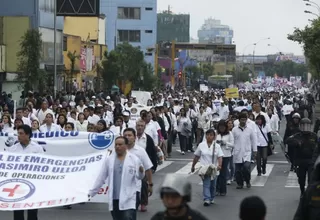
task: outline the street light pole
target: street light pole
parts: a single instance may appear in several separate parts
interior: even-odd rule
[[[57,36],[57,26],[56,22],[57,16],[57,2],[58,1],[54,0],[54,45],[53,54],[54,58],[53,62],[54,70],[54,98],[56,98],[57,92],[57,56],[56,52]]]
[[[311,14],[317,16],[317,18],[320,18],[320,16],[317,14],[310,11],[305,10],[304,13]]]
[[[271,39],[269,36],[268,38],[264,38],[255,43],[254,42],[253,56],[253,65],[252,70],[254,76],[255,74],[255,64],[254,66],[255,58],[255,51],[257,44],[258,44],[263,41]]]
[[[315,5],[309,4],[311,3],[306,3],[306,6],[308,6],[316,8],[318,10],[318,14],[320,14],[320,8]]]
[[[313,1],[307,0],[302,0],[309,3],[306,3],[306,5],[312,5],[318,9],[318,10],[320,14],[320,5]]]

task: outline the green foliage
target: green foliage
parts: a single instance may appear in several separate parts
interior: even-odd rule
[[[45,85],[47,85],[48,76],[45,71],[40,70],[40,63],[42,48],[42,39],[41,34],[38,29],[30,29],[22,36],[20,44],[20,50],[17,54],[18,64],[17,62],[18,68],[18,74],[17,78],[21,83],[22,88],[26,91],[33,90],[37,87],[41,94],[45,89]]]
[[[153,67],[144,61],[144,56],[142,51],[138,48],[133,46],[128,43],[124,43],[122,44],[118,44],[114,51],[106,52],[105,51],[104,58],[101,63],[101,76],[104,81],[105,89],[110,88],[120,80],[127,80],[133,83],[132,84],[133,88],[138,88],[142,89],[151,90],[156,86],[157,79],[154,75]]]
[[[293,33],[288,35],[289,40],[297,42],[303,46],[304,51],[305,55],[308,59],[309,65],[314,72],[313,73],[314,76],[319,77],[320,73],[320,20],[319,18],[315,20],[314,20],[311,25],[306,26],[304,29],[295,28],[294,32]]]
[[[80,60],[80,56],[79,54],[78,56],[76,51],[72,52],[68,51],[67,56],[70,61],[70,71],[71,75],[73,75],[75,71],[75,63],[79,58]]]
[[[308,70],[306,65],[304,64],[298,64],[292,61],[288,60],[286,61],[282,61],[267,65],[264,65],[264,69],[266,73],[267,76],[273,76],[276,74],[281,77],[285,77],[288,78],[291,76],[300,76],[304,77],[306,74]]]
[[[205,79],[209,79],[207,78],[214,74],[214,66],[212,64],[208,63],[205,63],[201,64],[201,70],[203,74]]]

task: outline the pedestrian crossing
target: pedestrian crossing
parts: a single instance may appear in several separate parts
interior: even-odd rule
[[[298,178],[295,172],[289,172],[289,166],[288,162],[284,161],[268,161],[266,168],[266,174],[258,176],[256,165],[252,165],[251,178],[251,187],[264,187],[272,177],[272,181],[283,181],[283,188],[299,188]],[[196,172],[192,173],[191,172],[192,163],[192,159],[182,158],[171,158],[165,161],[160,165],[159,165],[157,170],[154,175],[159,175],[163,176],[165,172],[166,173],[173,173],[185,175],[192,177],[197,175],[197,172],[201,167],[199,163],[195,167]],[[198,185],[203,185],[199,177],[199,181]]]

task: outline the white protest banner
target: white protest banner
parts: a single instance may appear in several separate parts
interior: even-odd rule
[[[19,210],[32,209],[47,208],[79,203],[88,201],[88,193],[93,187],[107,156],[106,152],[102,152],[76,157],[61,157],[43,154],[18,154],[6,152],[0,152],[0,210],[4,211],[9,210]]]
[[[60,156],[80,156],[89,154],[94,153],[98,151],[104,151],[108,149],[113,149],[114,145],[114,141],[116,137],[112,131],[106,131],[102,133],[81,132],[73,131],[69,132],[61,131],[55,131],[57,132],[35,133],[33,134],[32,139],[45,148],[46,154]],[[0,133],[0,143],[4,143],[0,145],[1,146],[5,146],[4,142],[8,141],[15,142],[17,139],[16,135],[12,133]],[[0,147],[0,151],[3,151],[5,147]]]

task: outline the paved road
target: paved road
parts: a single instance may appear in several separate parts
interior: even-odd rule
[[[202,188],[200,178],[195,174],[189,174],[189,179],[193,185],[193,191],[191,207],[199,211],[212,220],[229,219],[238,219],[238,212],[240,201],[245,197],[251,195],[257,195],[263,198],[267,205],[268,209],[268,214],[267,219],[280,220],[291,220],[298,204],[299,198],[299,191],[297,179],[294,173],[288,172],[289,166],[284,157],[280,149],[276,149],[276,154],[271,156],[268,160],[267,172],[265,176],[258,177],[255,167],[252,171],[252,189],[237,190],[235,183],[231,184],[228,188],[227,196],[223,197],[217,197],[215,205],[208,207],[203,207],[202,194]],[[150,204],[146,213],[138,213],[138,220],[149,220],[154,213],[163,209],[162,203],[159,197],[158,189],[165,174],[172,172],[184,174],[188,174],[190,171],[193,154],[189,153],[183,156],[175,148],[170,161],[166,161],[155,174],[153,178],[155,193],[150,199]],[[90,219],[101,220],[112,220],[108,210],[107,204],[95,204],[90,203],[82,205],[74,205],[72,210],[57,209],[45,209],[41,210],[39,215],[40,219],[53,220],[86,220]],[[8,212],[0,212],[0,219],[12,219],[12,213]],[[281,134],[285,125],[282,124]]]

